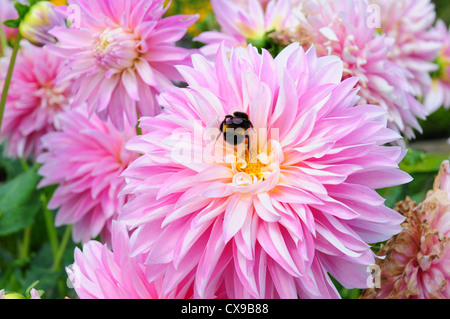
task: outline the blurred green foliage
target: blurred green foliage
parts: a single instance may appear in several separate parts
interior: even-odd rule
[[[65,249],[60,263],[55,267],[53,254],[50,247],[44,211],[45,204],[42,199],[51,197],[55,187],[49,187],[42,189],[35,189],[40,179],[37,173],[38,167],[20,160],[3,157],[4,151],[0,144],[0,288],[10,292],[17,292],[26,296],[30,285],[45,293],[45,298],[54,298],[75,297],[74,291],[67,288],[66,282],[67,278],[64,267],[73,263],[75,245],[70,239]],[[64,235],[64,227],[55,228],[57,238],[62,239]],[[56,212],[49,212],[53,219]],[[57,246],[62,241],[57,241]]]
[[[448,0],[433,0],[433,1],[435,4],[436,5],[437,17],[445,21],[448,26],[450,23],[450,1]]]

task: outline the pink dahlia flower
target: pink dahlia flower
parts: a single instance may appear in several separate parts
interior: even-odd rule
[[[191,51],[180,47],[175,46],[175,42],[181,39],[190,25],[196,20],[197,16],[180,15],[162,18],[167,9],[163,0],[117,0],[113,1],[103,0],[68,0],[69,5],[78,5],[81,11],[81,29],[57,27],[50,32],[60,42],[49,47],[70,60],[60,79],[75,78],[74,90],[76,94],[73,106],[77,107],[86,101],[90,113],[96,111],[103,120],[109,117],[114,125],[120,129],[124,129],[124,120],[134,126],[137,122],[138,114],[144,116],[154,116],[160,112],[160,107],[157,103],[156,96],[162,89],[173,85],[171,80],[182,80],[173,65],[186,63]]]
[[[55,80],[65,67],[65,60],[54,55],[44,48],[36,47],[22,40],[22,47],[19,52],[14,70],[6,104],[0,135],[0,139],[6,141],[6,155],[13,157],[36,158],[42,151],[41,137],[47,133],[57,130],[59,126],[58,114],[69,108],[73,95],[70,90],[73,82],[69,80],[59,82]],[[8,66],[2,68],[3,72],[2,77],[3,82]]]
[[[370,0],[370,2],[377,5],[380,11],[381,25],[381,29],[383,33],[395,39],[394,49],[390,51],[390,56],[398,65],[407,69],[414,76],[408,80],[414,88],[417,96],[423,96],[425,90],[430,86],[431,82],[430,73],[436,70],[436,66],[434,62],[441,47],[439,40],[440,36],[438,32],[432,27],[435,21],[436,16],[435,7],[431,0]]]
[[[416,135],[413,130],[422,131],[416,118],[424,119],[426,115],[425,107],[414,98],[415,91],[409,82],[412,75],[408,70],[390,59],[390,54],[394,49],[395,39],[384,35],[377,35],[375,21],[372,18],[367,2],[363,0],[317,0],[304,0],[299,18],[302,30],[298,37],[310,39],[307,47],[313,43],[320,55],[337,55],[344,61],[344,77],[357,76],[359,80],[358,86],[360,90],[359,94],[362,98],[359,103],[363,104],[367,103],[380,105],[388,111],[389,127],[398,132],[403,132],[408,138],[412,138]]]
[[[94,114],[89,118],[85,107],[61,114],[60,119],[62,123],[60,131],[47,134],[42,139],[45,152],[38,157],[37,161],[43,164],[38,173],[43,177],[38,187],[59,184],[48,205],[48,209],[58,209],[55,221],[56,226],[67,224],[73,224],[73,238],[75,242],[85,242],[101,234],[104,241],[108,242],[111,224],[112,220],[116,218],[127,197],[117,195],[126,182],[120,177],[121,173],[136,156],[131,152],[124,149],[125,143],[136,134],[134,128],[127,125],[123,132],[119,131],[110,123],[105,123]]]
[[[445,24],[442,20],[439,20],[436,25],[436,29],[441,37],[442,47],[437,60],[439,68],[436,72],[432,73],[433,80],[426,93],[424,103],[428,111],[431,113],[435,111],[442,106],[449,110],[450,106],[450,32]]]
[[[429,191],[425,200],[418,205],[408,198],[404,201],[397,204],[397,210],[407,217],[403,225],[403,231],[388,241],[378,254],[387,256],[385,260],[380,259],[378,263],[381,269],[381,287],[368,290],[363,293],[364,298],[429,299],[433,298],[446,299],[450,298],[450,275],[449,271],[450,257],[450,174],[449,161],[444,161],[434,184],[433,190]]]
[[[394,50],[395,38],[375,34],[375,26],[370,24],[370,12],[364,0],[354,0],[350,1],[334,0],[331,4],[326,1],[321,1],[317,4],[307,0],[305,7],[309,6],[307,20],[315,29],[320,31],[316,33],[313,42],[323,54],[335,54],[343,59],[347,76],[356,76],[360,78],[359,86],[362,99],[360,103],[368,103],[377,104],[388,110],[389,126],[398,132],[403,132],[409,139],[415,136],[413,129],[422,131],[416,118],[424,119],[427,112],[424,107],[414,97],[415,91],[409,82],[413,75],[402,66],[390,60],[390,54]],[[319,17],[314,15],[319,12],[324,13]]]
[[[204,32],[194,39],[206,44],[201,50],[203,54],[212,59],[213,59],[221,43],[224,42],[228,51],[234,47],[247,47],[247,41],[262,41],[267,32],[285,28],[289,23],[291,15],[290,0],[272,0],[265,5],[261,2],[257,0],[248,0],[246,3],[229,0],[212,0],[211,3],[217,20],[220,26],[220,31],[210,31]]]
[[[162,287],[162,280],[155,282],[148,282],[146,272],[145,255],[141,254],[135,255],[131,255],[130,246],[130,239],[125,227],[116,221],[112,222],[112,251],[106,246],[97,241],[91,241],[83,245],[83,251],[76,247],[75,254],[75,263],[66,269],[70,280],[78,296],[83,299],[151,299],[174,298],[190,298],[192,295],[192,277],[188,277],[180,283],[174,291],[169,294],[164,294]]]
[[[179,67],[189,84],[189,88],[174,88],[163,93],[159,101],[167,111],[154,118],[144,118],[140,126],[149,133],[132,139],[126,147],[142,154],[122,174],[128,179],[123,194],[134,196],[124,207],[118,219],[133,229],[132,254],[147,253],[148,277],[150,281],[163,280],[163,293],[169,293],[191,272],[195,273],[194,298],[213,298],[220,289],[225,289],[227,298],[335,298],[340,297],[329,277],[328,272],[346,287],[366,287],[367,267],[376,261],[368,243],[383,241],[399,232],[403,217],[387,207],[374,189],[408,182],[412,179],[396,166],[406,152],[399,147],[382,146],[401,137],[386,127],[386,112],[378,106],[365,105],[355,106],[357,78],[349,78],[342,82],[343,64],[336,56],[318,58],[313,47],[307,53],[297,44],[291,44],[274,59],[265,49],[260,55],[253,45],[231,51],[229,59],[225,46],[221,47],[213,64],[200,54],[192,56],[194,68]],[[246,123],[248,136],[234,147],[230,138],[225,142],[219,127],[223,119],[237,111],[246,114],[251,126],[240,113],[233,123]],[[226,134],[229,123],[222,127]]]

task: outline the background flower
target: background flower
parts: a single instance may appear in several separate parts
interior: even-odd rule
[[[450,106],[450,33],[445,24],[442,20],[439,20],[436,25],[436,30],[441,38],[442,46],[437,59],[438,70],[432,74],[433,79],[431,84],[426,92],[424,103],[430,113],[435,111],[442,106],[449,110]]]
[[[60,115],[61,125],[61,131],[50,133],[42,138],[43,146],[46,151],[36,160],[42,164],[39,173],[43,178],[38,186],[58,185],[48,205],[48,209],[58,209],[55,221],[56,226],[68,224],[73,224],[73,241],[78,242],[85,242],[101,234],[104,241],[109,242],[110,235],[111,221],[116,218],[127,197],[118,197],[119,192],[126,182],[119,175],[136,156],[131,152],[125,150],[124,145],[130,138],[136,134],[134,128],[127,126],[123,132],[118,131],[111,123],[105,123],[94,114],[90,118],[85,108],[81,108]]]
[[[389,240],[379,253],[380,256],[386,256],[386,259],[380,259],[376,262],[381,268],[381,287],[377,289],[372,289],[365,291],[363,298],[395,298],[428,299],[432,298],[449,299],[450,293],[448,265],[450,261],[450,230],[448,221],[450,214],[450,194],[448,186],[450,175],[449,162],[445,161],[441,166],[441,170],[436,178],[433,190],[429,191],[425,200],[418,205],[409,198],[397,204],[397,210],[407,218],[402,225],[403,231]]]
[[[212,0],[211,3],[216,18],[220,26],[220,31],[208,31],[204,32],[194,39],[197,41],[207,44],[201,48],[201,52],[208,57],[213,59],[223,41],[228,50],[234,47],[246,47],[248,42],[264,42],[266,33],[287,27],[290,22],[290,4],[289,0],[273,0],[267,3],[266,8],[257,0],[250,0],[245,3],[229,0]]]
[[[195,22],[197,16],[184,16],[180,15],[162,18],[167,9],[163,0],[146,1],[142,0],[119,0],[115,1],[97,0],[90,1],[80,0],[70,0],[69,5],[79,5],[81,12],[81,29],[56,27],[50,32],[60,42],[56,45],[48,45],[52,50],[69,59],[69,63],[60,77],[61,81],[68,78],[76,79],[73,90],[76,94],[73,106],[77,107],[86,101],[90,113],[95,111],[104,120],[109,117],[114,125],[120,129],[124,129],[124,120],[134,126],[137,122],[138,114],[145,116],[152,116],[160,113],[160,108],[156,101],[157,94],[163,89],[172,85],[171,80],[182,80],[173,65],[185,64],[191,51],[175,46],[175,42],[181,39],[189,26]]]
[[[429,0],[370,0],[370,2],[379,6],[381,22],[381,32],[395,39],[395,44],[389,55],[396,63],[410,72],[412,76],[409,80],[415,91],[415,96],[422,97],[427,88],[431,85],[430,73],[436,70],[437,66],[434,62],[442,45],[439,40],[442,36],[439,31],[432,27],[436,19],[435,5]]]
[[[1,21],[16,19],[18,17],[18,13],[14,7],[13,2],[9,0],[0,0],[0,17]],[[17,33],[17,29],[16,28],[12,28],[5,26],[2,22],[1,28],[2,28],[2,32],[4,32],[6,39],[6,40],[10,41],[14,39],[15,38]],[[2,49],[4,49],[3,46],[3,42],[2,45]]]
[[[359,78],[359,94],[362,98],[359,103],[378,104],[388,111],[389,126],[396,131],[404,133],[408,138],[415,138],[414,129],[422,133],[422,131],[417,119],[424,119],[427,113],[423,105],[414,98],[415,92],[409,81],[413,76],[407,69],[391,60],[391,55],[395,47],[395,39],[384,35],[377,35],[376,30],[376,25],[372,24],[367,2],[363,0],[335,0],[331,1],[319,0],[304,0],[298,17],[302,32],[298,35],[312,40],[306,43],[307,48],[312,44],[316,47],[319,55],[338,55],[344,63],[344,77],[355,76]]]
[[[405,153],[401,148],[382,146],[401,137],[386,127],[385,111],[380,106],[356,105],[355,77],[341,82],[343,64],[336,56],[317,58],[314,48],[305,53],[297,43],[285,48],[275,60],[265,49],[260,55],[254,46],[233,50],[228,58],[224,45],[220,49],[213,65],[200,55],[193,56],[193,68],[179,67],[189,84],[189,88],[175,88],[162,93],[160,100],[166,112],[154,118],[143,118],[141,126],[149,132],[128,142],[128,148],[143,154],[123,172],[128,184],[122,193],[134,196],[124,207],[119,219],[133,229],[132,254],[147,253],[148,277],[149,281],[162,280],[163,293],[168,293],[191,272],[195,273],[194,298],[211,298],[224,289],[228,298],[339,298],[328,272],[346,287],[366,287],[367,266],[374,263],[374,254],[366,243],[384,240],[399,232],[402,216],[384,206],[384,200],[373,189],[409,182],[411,178],[396,166]],[[240,157],[233,147],[227,147],[218,128],[222,119],[235,111],[246,112],[255,130],[250,149]]]
[[[58,129],[59,123],[57,115],[68,108],[73,98],[71,91],[73,82],[69,80],[65,81],[56,81],[57,76],[61,73],[65,66],[65,60],[54,55],[44,48],[37,48],[23,40],[16,62],[6,105],[0,137],[1,141],[6,141],[6,154],[11,157],[36,158],[42,151],[41,137],[47,133]],[[5,59],[3,68],[2,83],[3,83],[7,67]]]
[[[130,242],[129,235],[125,227],[118,222],[114,221],[112,225],[112,251],[106,246],[97,241],[91,241],[84,245],[82,251],[77,247],[75,251],[75,263],[66,269],[72,284],[79,297],[83,299],[152,299],[175,298],[188,298],[192,296],[192,278],[188,277],[183,281],[173,293],[166,295],[162,293],[161,285],[162,281],[149,283],[146,277],[145,255],[130,255]]]

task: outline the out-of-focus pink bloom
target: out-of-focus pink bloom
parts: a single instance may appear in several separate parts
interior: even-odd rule
[[[381,22],[381,32],[395,39],[395,44],[389,55],[398,65],[407,69],[414,76],[408,80],[412,85],[415,91],[416,96],[422,96],[431,83],[430,73],[436,70],[436,66],[434,62],[441,47],[439,40],[441,36],[437,30],[432,27],[436,19],[435,5],[429,0],[370,0],[371,3],[378,6]]]
[[[0,14],[1,26],[0,26],[5,35],[7,40],[11,41],[12,40],[16,37],[17,32],[17,28],[11,28],[4,25],[3,22],[6,20],[13,20],[17,18],[18,18],[18,14],[15,8],[14,7],[13,1],[7,0],[0,0]]]
[[[263,5],[257,0],[250,0],[246,3],[237,3],[231,0],[212,0],[211,3],[217,20],[220,26],[220,31],[210,31],[204,32],[194,39],[207,45],[201,48],[202,53],[213,60],[221,43],[224,42],[228,52],[232,47],[247,47],[247,41],[262,41],[267,32],[285,28],[290,23],[291,9],[289,0],[271,0],[264,9]]]
[[[415,91],[409,82],[413,75],[407,69],[391,60],[390,55],[394,49],[395,39],[385,35],[377,35],[376,26],[371,19],[370,12],[367,2],[363,0],[305,0],[302,4],[302,9],[299,13],[299,19],[303,32],[300,36],[307,35],[310,40],[307,46],[313,44],[316,48],[319,55],[336,55],[341,58],[344,63],[344,77],[355,76],[359,77],[359,94],[362,98],[360,102],[380,105],[388,111],[389,127],[398,132],[402,132],[409,138],[414,138],[415,134],[413,130],[422,131],[416,118],[424,119],[427,113],[424,106],[415,99]]]
[[[192,288],[193,276],[188,276],[182,280],[174,291],[168,294],[163,293],[162,280],[150,283],[147,279],[147,268],[145,264],[145,255],[141,254],[133,255],[130,249],[130,239],[125,227],[115,220],[112,225],[112,251],[97,241],[91,241],[83,245],[83,251],[76,247],[75,254],[75,263],[66,269],[70,280],[78,296],[83,299],[156,299],[171,298],[186,299],[192,297]]]
[[[429,191],[425,200],[418,205],[409,198],[397,204],[397,210],[407,217],[403,225],[403,231],[388,241],[378,254],[385,255],[386,259],[378,261],[381,271],[381,287],[368,290],[364,292],[363,297],[367,298],[426,299],[435,298],[446,299],[450,298],[450,276],[449,272],[450,262],[450,195],[449,182],[450,176],[449,161],[444,161],[434,184],[433,190]]]
[[[40,168],[39,173],[43,178],[38,187],[42,187],[55,184],[59,185],[48,204],[49,209],[58,209],[55,221],[56,226],[68,224],[73,224],[73,238],[75,242],[85,242],[101,234],[104,241],[109,242],[111,221],[116,218],[127,197],[117,196],[125,183],[120,174],[137,155],[124,149],[125,143],[136,134],[134,128],[127,125],[124,131],[118,131],[110,122],[104,122],[94,114],[89,117],[85,108],[72,110],[60,115],[61,127],[60,131],[47,134],[42,139],[44,151],[36,160],[44,165]]]
[[[248,8],[251,0],[230,0],[233,2],[240,5],[241,6],[245,8]],[[271,0],[257,0],[261,5],[264,9],[270,1]]]
[[[54,55],[44,48],[39,48],[23,41],[14,69],[5,109],[0,138],[6,141],[6,155],[13,157],[36,158],[42,151],[41,137],[49,132],[55,131],[59,126],[57,115],[70,107],[73,96],[70,89],[73,82],[69,80],[59,82],[55,80],[65,67],[65,60]],[[7,64],[2,66],[2,84],[6,75]]]
[[[436,25],[436,29],[439,35],[441,36],[442,46],[441,50],[437,59],[437,63],[439,68],[436,72],[432,73],[432,83],[428,89],[425,96],[424,103],[428,111],[431,113],[435,111],[442,106],[449,110],[450,106],[450,32],[445,24],[442,20],[439,20]]]
[[[201,55],[192,56],[194,68],[179,67],[189,84],[189,88],[174,88],[163,93],[159,100],[166,112],[155,117],[142,119],[141,127],[149,133],[132,139],[126,147],[142,154],[123,173],[128,182],[122,194],[134,196],[124,207],[118,219],[133,229],[132,254],[147,253],[148,277],[150,281],[161,280],[164,294],[169,293],[190,273],[194,272],[194,298],[212,298],[225,288],[227,298],[339,298],[338,294],[327,273],[347,287],[366,287],[367,266],[374,263],[374,255],[366,243],[384,241],[399,232],[403,217],[384,205],[384,200],[374,189],[401,184],[411,180],[409,175],[399,170],[397,165],[406,152],[399,147],[382,146],[401,137],[386,127],[386,112],[379,106],[355,105],[358,98],[354,87],[359,79],[349,78],[342,82],[343,62],[335,56],[317,57],[313,47],[307,53],[297,44],[291,44],[274,59],[265,49],[260,55],[255,47],[236,48],[229,55],[224,46],[220,47],[214,65]],[[246,113],[254,128],[247,130],[249,142],[235,147],[225,141],[219,127],[222,120],[237,111]]]
[[[50,32],[60,42],[56,45],[48,45],[52,50],[67,58],[69,62],[59,79],[75,78],[74,90],[76,94],[73,106],[77,107],[86,101],[90,113],[95,111],[104,120],[109,117],[114,125],[120,129],[124,129],[124,121],[136,126],[138,116],[153,116],[161,112],[156,97],[161,90],[174,84],[170,80],[182,80],[174,65],[187,63],[191,50],[175,46],[175,42],[181,39],[189,26],[195,22],[197,16],[180,15],[161,18],[167,10],[163,0],[118,0],[114,1],[104,0],[68,0],[69,5],[79,6],[81,12],[80,29],[57,27]]]

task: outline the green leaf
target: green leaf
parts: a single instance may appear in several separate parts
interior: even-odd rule
[[[410,174],[417,173],[429,173],[438,172],[442,162],[449,159],[449,154],[427,153],[421,152],[419,151],[409,150],[408,154],[400,164],[400,168]]]
[[[33,224],[35,215],[40,209],[39,193],[35,190],[39,179],[37,172],[37,168],[32,168],[4,184],[0,186],[0,236],[11,234]]]
[[[28,287],[38,280],[39,282],[38,288],[45,291],[46,298],[50,299],[63,298],[69,294],[74,294],[70,292],[66,284],[68,276],[66,272],[65,267],[73,263],[74,261],[74,253],[75,245],[71,242],[66,251],[67,258],[62,259],[64,267],[56,271],[51,270],[53,259],[51,249],[48,243],[44,244],[36,253],[25,273],[24,283],[24,287]]]
[[[39,280],[37,280],[35,281],[26,288],[25,293],[25,297],[28,299],[32,298],[31,297],[31,292],[30,294],[31,289],[35,288],[37,285],[38,283],[39,285]]]
[[[11,28],[18,28],[20,23],[20,19],[8,19],[10,20],[5,20],[3,24],[6,26],[10,27]]]
[[[28,1],[30,5],[30,7],[37,3],[39,0],[28,0]]]
[[[0,145],[0,184],[5,181],[1,179],[5,177],[7,181],[8,180],[12,179],[16,176],[23,172],[23,168],[19,160],[10,158],[3,156],[5,153],[4,149],[4,145]]]
[[[22,20],[23,18],[29,10],[31,8],[27,5],[25,5],[17,1],[14,2],[14,7],[15,7],[19,15],[19,20]]]
[[[30,6],[23,4],[17,1],[14,2],[14,7],[15,7],[17,11],[19,16],[17,19],[12,19],[6,20],[2,23],[5,25],[12,28],[18,28],[20,24],[20,23],[28,12],[30,8]]]

